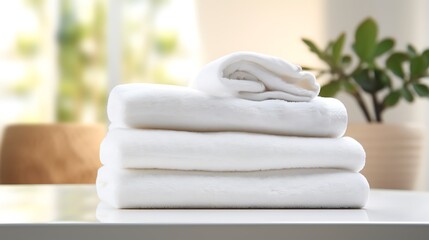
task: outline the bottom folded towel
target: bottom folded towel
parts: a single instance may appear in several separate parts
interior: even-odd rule
[[[132,169],[118,169],[103,167],[99,169],[97,180],[97,193],[102,201],[116,208],[360,208],[364,206],[367,200],[369,192],[369,185],[365,178],[359,173],[333,169],[296,169],[244,172],[220,172]]]

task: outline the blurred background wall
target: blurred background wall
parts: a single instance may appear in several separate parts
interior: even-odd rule
[[[230,52],[240,50],[256,51],[279,56],[302,65],[321,65],[319,61],[300,40],[304,37],[312,39],[322,46],[344,31],[348,34],[347,42],[349,47],[356,25],[369,15],[378,21],[381,36],[391,36],[397,40],[397,48],[404,48],[406,43],[412,43],[421,49],[429,47],[429,1],[423,0],[264,0],[120,0],[119,46],[121,55],[118,79],[109,79],[107,68],[108,57],[106,28],[108,21],[108,8],[111,2],[106,0],[17,0],[0,2],[0,106],[0,129],[11,123],[80,122],[106,122],[105,109],[110,80],[116,83],[139,82],[151,82],[184,85],[194,76],[202,65],[213,59]],[[406,122],[429,125],[428,101],[420,100],[411,105],[403,103],[398,107],[386,112],[386,122]],[[338,96],[347,106],[351,122],[362,122],[363,118],[354,102],[346,96]],[[421,188],[429,187],[429,173],[421,181]]]

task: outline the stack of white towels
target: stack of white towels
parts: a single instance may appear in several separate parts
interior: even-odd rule
[[[104,166],[100,168],[97,180],[97,192],[102,201],[115,208],[362,208],[368,199],[369,187],[367,181],[359,172],[364,167],[365,153],[361,145],[351,137],[343,137],[347,126],[347,113],[343,104],[336,99],[317,97],[320,88],[312,74],[295,65],[278,58],[250,52],[239,52],[225,56],[206,65],[195,80],[187,87],[147,84],[129,84],[116,86],[110,94],[108,102],[108,116],[111,123],[109,131],[101,146],[100,158]]]

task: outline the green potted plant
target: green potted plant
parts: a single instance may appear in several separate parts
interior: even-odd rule
[[[383,123],[383,114],[386,110],[395,106],[401,101],[412,102],[418,97],[429,97],[429,88],[424,82],[424,78],[428,76],[429,64],[429,49],[419,53],[412,45],[408,45],[406,51],[394,51],[395,40],[391,38],[378,39],[378,27],[374,19],[368,17],[356,28],[351,54],[344,53],[346,34],[342,32],[337,39],[329,42],[325,48],[320,48],[312,41],[308,39],[302,39],[308,48],[320,58],[326,67],[321,69],[310,67],[305,68],[316,72],[318,77],[324,77],[329,80],[321,87],[320,95],[326,97],[333,97],[340,92],[345,92],[355,100],[368,124],[354,124],[349,127],[347,134],[361,142],[367,153],[367,165],[363,172],[373,187],[411,189],[415,187],[416,178],[423,156],[424,132],[420,127],[408,125],[395,125]]]

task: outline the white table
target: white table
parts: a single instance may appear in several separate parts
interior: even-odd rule
[[[212,210],[203,209],[181,210],[116,210],[100,204],[93,185],[0,185],[0,239],[101,239],[105,240],[112,239],[217,239],[265,239],[360,239],[429,239],[429,193],[400,191],[372,190],[369,202],[364,209],[347,210],[333,209],[326,210],[314,209],[278,209],[234,210],[230,209]]]

